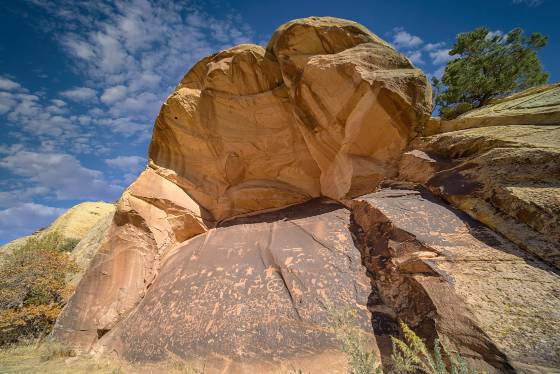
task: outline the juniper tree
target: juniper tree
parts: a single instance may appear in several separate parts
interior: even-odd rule
[[[516,28],[504,35],[497,33],[491,33],[486,27],[481,27],[469,32],[459,34],[449,54],[455,58],[448,63],[444,71],[441,81],[433,77],[433,83],[437,94],[435,102],[439,107],[443,118],[453,118],[471,109],[486,105],[492,99],[514,93],[524,89],[546,83],[548,79],[548,73],[544,72],[536,52],[547,44],[547,37],[539,33],[534,33],[529,36],[524,36],[522,28]]]

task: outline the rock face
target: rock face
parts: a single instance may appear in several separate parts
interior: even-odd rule
[[[297,204],[319,196],[342,198],[372,191],[380,180],[397,175],[399,155],[428,117],[431,107],[431,92],[426,77],[403,56],[372,33],[354,22],[332,18],[310,18],[289,22],[275,32],[266,50],[256,45],[241,45],[204,58],[189,71],[163,106],[156,122],[150,147],[148,168],[122,195],[106,242],[102,245],[90,268],[59,321],[55,334],[89,346],[98,339],[98,333],[110,330],[139,303],[159,271],[160,259],[176,245],[215,226],[220,221],[243,214]]]
[[[365,263],[372,274],[379,293],[379,306],[373,307],[373,314],[394,313],[391,317],[401,319],[414,326],[425,326],[431,333],[448,339],[464,356],[474,361],[471,365],[486,370],[504,372],[551,372],[560,365],[560,278],[554,268],[520,249],[499,235],[458,211],[447,206],[426,191],[387,189],[357,199],[351,203],[355,219],[363,231],[362,238]]]
[[[560,368],[560,279],[558,275],[560,231],[560,149],[557,86],[531,90],[461,117],[470,119],[450,125],[429,117],[431,89],[424,75],[386,43],[359,24],[345,20],[315,17],[288,22],[275,32],[266,49],[255,45],[241,45],[201,59],[185,76],[163,106],[155,124],[147,168],[122,195],[111,223],[100,224],[83,253],[97,253],[54,328],[53,337],[102,354],[114,354],[129,363],[145,365],[176,359],[202,366],[205,372],[235,373],[346,370],[344,357],[329,326],[328,304],[356,311],[360,325],[388,373],[392,368],[389,336],[400,334],[398,319],[405,321],[425,339],[444,338],[476,368],[491,373],[550,373]]]
[[[271,38],[266,50],[257,45],[241,45],[204,58],[190,70],[164,105],[156,121],[149,156],[161,173],[182,188],[217,220],[253,211],[282,207],[322,195],[336,199],[368,192],[382,179],[396,175],[398,158],[410,139],[428,117],[431,107],[431,90],[424,74],[413,67],[409,61],[386,43],[363,27],[353,22],[331,18],[310,18],[290,22],[280,27]]]
[[[417,145],[418,149],[405,154],[401,162],[400,178],[421,183],[473,217],[491,227],[517,244],[560,269],[560,125],[527,125],[483,127],[445,133],[422,139]]]
[[[335,202],[315,200],[298,206],[271,213],[236,219],[195,238],[171,251],[162,262],[159,275],[138,307],[100,342],[104,351],[113,352],[131,362],[142,363],[156,362],[175,356],[191,362],[206,361],[205,370],[218,371],[271,372],[280,368],[289,369],[287,362],[306,371],[316,371],[326,367],[341,370],[345,368],[345,360],[338,350],[338,343],[328,329],[327,304],[357,308],[364,327],[372,335],[370,318],[366,305],[372,290],[366,270],[361,264],[360,251],[355,247],[350,229],[350,212]]]
[[[433,135],[437,133],[453,131],[476,127],[482,127],[508,125],[556,125],[560,123],[560,83],[541,86],[523,91],[505,98],[495,100],[492,104],[466,113],[453,120],[444,121],[446,120],[433,119],[429,121],[424,132],[425,135]]]

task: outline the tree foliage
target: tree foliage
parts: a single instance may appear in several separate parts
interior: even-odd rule
[[[524,36],[522,28],[516,28],[504,35],[497,33],[491,33],[486,27],[481,27],[469,32],[458,34],[455,44],[448,54],[456,57],[447,64],[441,81],[434,77],[433,82],[437,94],[435,103],[440,107],[442,117],[448,119],[453,118],[471,109],[487,105],[491,99],[508,95],[528,88],[546,83],[548,79],[548,73],[544,72],[536,52],[547,44],[547,37],[539,33],[534,33],[529,36]]]
[[[58,233],[50,233],[45,235],[28,239],[26,243],[3,258],[0,264],[0,345],[16,342],[23,339],[33,339],[50,330],[62,308],[70,292],[66,281],[68,273],[77,272],[77,267],[65,251],[74,243],[67,243]]]

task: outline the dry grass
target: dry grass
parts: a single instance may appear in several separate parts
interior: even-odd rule
[[[53,343],[45,343],[38,347],[34,344],[22,344],[6,347],[0,350],[0,372],[4,374],[44,374],[49,374],[53,373],[62,374],[124,374],[125,372],[117,365],[111,362],[98,362],[91,358],[86,356],[78,356],[69,348],[59,344]]]

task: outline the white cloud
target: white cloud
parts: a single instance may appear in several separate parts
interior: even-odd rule
[[[10,91],[17,90],[21,89],[21,88],[20,84],[12,80],[5,77],[0,76],[0,90]]]
[[[101,101],[106,104],[112,104],[116,102],[125,98],[127,92],[127,88],[122,85],[118,85],[105,89],[104,93],[101,96]]]
[[[413,48],[420,46],[424,41],[419,37],[411,34],[406,31],[401,27],[393,28],[393,37],[392,41],[394,45],[398,48],[406,49]]]
[[[444,42],[439,42],[435,43],[426,43],[423,48],[423,50],[428,51],[428,52],[433,50],[442,48],[446,43]]]
[[[134,156],[119,156],[114,158],[105,160],[106,164],[111,167],[119,169],[125,171],[133,172],[137,172],[145,166],[147,161],[144,157]]]
[[[432,64],[437,65],[444,64],[453,59],[457,57],[449,55],[449,53],[450,49],[439,49],[433,51],[429,53],[430,57],[432,60]]]
[[[24,203],[19,205],[2,210],[0,210],[0,237],[4,240],[8,241],[24,235],[28,235],[37,230],[48,225],[65,211],[65,209],[32,203]]]
[[[73,101],[79,102],[95,100],[97,93],[94,89],[87,87],[77,87],[61,92],[61,96]]]
[[[8,170],[13,174],[46,189],[58,199],[62,200],[75,199],[89,199],[114,200],[122,190],[121,186],[108,183],[100,171],[86,168],[72,155],[60,153],[42,153],[26,151],[19,151],[0,160],[0,166]]]

